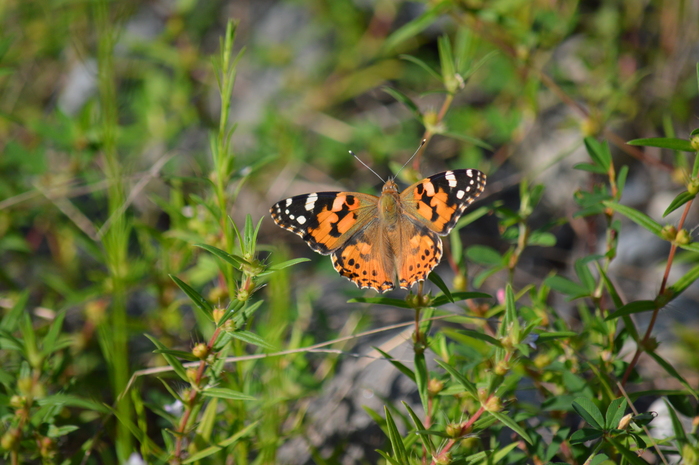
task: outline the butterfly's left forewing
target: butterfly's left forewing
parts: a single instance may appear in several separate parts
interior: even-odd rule
[[[447,235],[455,225],[466,209],[484,190],[487,176],[479,170],[471,169],[444,171],[424,179],[404,190],[401,194],[401,201],[405,214],[440,235]]]
[[[329,254],[343,245],[349,238],[375,218],[378,198],[367,194],[344,192],[319,192],[296,196],[280,201],[271,207],[270,212],[275,223],[281,227],[299,236],[314,250],[325,255]]]

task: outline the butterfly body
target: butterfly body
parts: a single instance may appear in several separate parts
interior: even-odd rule
[[[383,292],[393,289],[395,285],[408,290],[415,282],[423,281],[442,258],[442,245],[440,237],[449,233],[467,207],[484,190],[486,176],[477,169],[445,171],[424,179],[400,192],[394,180],[387,180],[380,196],[349,192],[323,192],[300,195],[280,201],[270,209],[273,219],[279,226],[300,236],[314,250],[325,255],[330,254],[334,268],[361,288],[370,288]]]

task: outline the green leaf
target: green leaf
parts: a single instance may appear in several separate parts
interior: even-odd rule
[[[603,430],[604,419],[598,407],[589,399],[585,397],[578,397],[573,401],[572,406],[579,415],[591,426],[599,430]]]
[[[619,422],[623,417],[625,412],[626,406],[626,399],[622,397],[613,400],[609,405],[605,417],[605,428],[609,430],[617,428]]]
[[[216,445],[211,446],[196,453],[190,456],[181,463],[184,465],[198,461],[215,453],[233,444],[243,437],[247,436],[257,425],[259,421],[256,421],[232,436]]]
[[[17,296],[17,300],[16,301],[8,313],[4,316],[0,322],[0,330],[4,330],[11,334],[16,329],[19,319],[26,307],[29,295],[29,291],[25,290]]]
[[[226,388],[208,388],[201,392],[204,396],[211,397],[227,399],[236,400],[254,401],[257,400],[256,398],[243,393]]]
[[[667,215],[686,203],[694,199],[697,196],[694,194],[690,194],[687,190],[677,195],[675,198],[667,208],[663,214],[663,217],[666,217]]]
[[[428,387],[429,375],[425,358],[424,351],[415,351],[414,361],[415,367],[415,381],[417,385],[419,395],[425,412],[429,411],[429,402]]]
[[[475,245],[468,248],[465,255],[471,260],[477,263],[485,265],[498,265],[502,264],[503,258],[500,253],[491,247],[479,245]]]
[[[608,144],[605,142],[599,142],[592,137],[585,137],[584,142],[588,153],[598,167],[602,168],[602,174],[607,173],[609,170],[612,162],[611,155]]]
[[[377,347],[372,346],[373,349],[378,351],[390,363],[403,374],[414,382],[416,381],[415,374],[412,370],[402,363],[396,360],[389,354]]]
[[[433,68],[428,65],[423,61],[417,58],[410,55],[404,54],[399,54],[399,58],[409,61],[419,66],[429,74],[440,82],[442,80],[441,76]]]
[[[675,298],[688,288],[691,284],[699,278],[699,265],[695,265],[694,267],[687,272],[676,282],[671,286],[669,286],[668,290],[671,294],[673,299]]]
[[[684,139],[670,138],[642,138],[640,139],[635,139],[627,142],[628,145],[643,146],[648,146],[664,148],[688,152],[697,152],[692,147],[690,142]]]
[[[610,460],[608,456],[605,454],[598,454],[590,461],[589,465],[600,465],[604,463],[605,462]]]
[[[677,415],[674,408],[667,399],[663,399],[666,405],[672,422],[673,430],[675,434],[675,438],[680,444],[680,449],[689,442],[685,432],[684,428]]]
[[[648,465],[646,461],[638,457],[637,453],[632,451],[616,439],[612,437],[607,437],[607,441],[609,441],[624,458],[632,465]]]
[[[414,424],[416,429],[417,434],[421,437],[423,443],[428,450],[433,457],[437,452],[433,442],[432,443],[431,435],[426,429],[420,419],[406,402],[402,400],[402,403],[406,409]]]
[[[446,304],[450,302],[454,302],[464,300],[479,298],[487,298],[491,300],[492,296],[488,294],[480,292],[456,292],[451,294],[452,299],[453,297],[453,301],[448,299],[445,295],[441,295],[434,298],[430,304],[430,305],[435,307],[440,306]]]
[[[552,332],[534,332],[539,336],[537,342],[542,342],[547,340],[564,339],[579,336],[579,333],[574,332],[570,331],[554,331]]]
[[[443,331],[448,335],[452,336],[456,334],[474,339],[483,341],[496,347],[502,347],[500,341],[488,335],[481,332],[469,329],[463,329],[455,330],[451,328],[444,328]]]
[[[54,424],[50,424],[48,430],[47,436],[51,438],[57,438],[68,434],[79,429],[79,426],[70,425],[66,425],[58,427]]]
[[[171,274],[169,276],[190,299],[195,305],[195,309],[197,309],[209,320],[213,322],[213,308],[204,297],[203,297],[186,283],[175,276]]]
[[[492,461],[486,463],[492,463],[494,464],[499,463],[506,458],[509,453],[519,446],[517,442],[513,442],[503,447],[497,448],[495,452],[492,456]]]
[[[46,335],[42,341],[42,353],[45,357],[53,353],[56,346],[56,341],[57,341],[61,331],[63,322],[66,315],[66,310],[64,309],[57,313]]]
[[[467,225],[472,223],[478,219],[486,215],[490,212],[490,208],[485,206],[476,209],[472,211],[461,217],[453,229],[458,231]]]
[[[442,136],[449,137],[469,143],[473,144],[484,149],[494,151],[495,149],[491,145],[484,141],[480,139],[466,135],[467,134],[453,132],[449,131],[445,131],[440,133]]]
[[[599,174],[606,174],[607,172],[604,168],[600,166],[587,163],[579,163],[575,165],[574,164],[573,169],[574,169],[591,172]]]
[[[428,279],[433,283],[441,290],[444,295],[450,302],[454,303],[454,298],[453,298],[449,289],[441,278],[436,272],[432,271],[428,276]]]
[[[226,332],[232,337],[241,340],[250,344],[266,348],[272,350],[276,347],[266,341],[255,333],[243,330],[238,330]]]
[[[514,340],[520,340],[520,329],[516,313],[516,309],[514,293],[510,284],[508,283],[505,290],[505,313],[502,325],[500,327],[500,336],[505,336],[504,332],[510,332]]]
[[[597,429],[589,428],[583,428],[573,433],[570,439],[571,444],[578,444],[597,439],[603,436],[603,432]]]
[[[669,374],[679,381],[692,395],[695,399],[699,399],[699,397],[696,392],[691,386],[674,367],[654,352],[652,351],[646,350],[646,353],[650,356]]]
[[[186,372],[181,362],[175,357],[167,353],[163,353],[162,355],[168,363],[174,370],[184,381],[189,382]],[[155,346],[159,349],[164,350],[169,349],[162,343],[154,337],[146,333],[144,335],[153,342]]]
[[[489,413],[515,432],[521,437],[528,443],[532,446],[534,444],[532,440],[523,428],[518,424],[511,418],[504,414],[499,412],[489,412]]]
[[[390,413],[388,407],[384,406],[384,409],[386,421],[386,426],[393,451],[393,456],[400,464],[408,463],[408,456],[402,438]]]
[[[528,238],[528,245],[532,246],[551,247],[555,246],[557,242],[556,236],[550,232],[544,231],[533,231]]]
[[[382,54],[386,54],[391,51],[394,47],[408,39],[413,37],[421,32],[428,27],[432,25],[437,18],[441,14],[441,10],[437,8],[432,8],[426,10],[422,15],[414,19],[401,27],[388,36],[383,42],[382,47]]]
[[[243,264],[249,264],[246,260],[239,256],[230,254],[220,249],[210,245],[198,243],[193,245],[195,246],[204,249],[223,260],[234,267],[240,269]]]
[[[477,399],[478,395],[477,389],[475,385],[454,368],[445,362],[441,360],[434,360],[462,385],[465,389],[470,394]]]
[[[348,303],[366,303],[384,305],[392,306],[402,308],[412,308],[404,300],[388,298],[384,297],[377,297],[369,298],[359,297],[348,300]]]
[[[635,301],[625,305],[608,315],[605,319],[607,321],[632,314],[639,313],[656,309],[656,304],[654,301],[642,300],[640,301]]]
[[[544,284],[549,287],[566,295],[571,296],[571,298],[576,298],[581,296],[585,296],[589,294],[587,288],[566,278],[557,275],[555,276],[550,276],[544,280]]]
[[[397,90],[393,88],[387,87],[383,87],[384,92],[388,93],[390,95],[399,102],[404,104],[411,112],[416,119],[422,124],[423,122],[423,116],[418,107],[408,96]]]
[[[110,411],[108,407],[100,403],[78,397],[73,395],[65,394],[57,394],[46,397],[37,400],[37,403],[42,406],[67,406],[85,409],[98,412],[104,414],[108,414]]]
[[[157,349],[152,352],[154,353],[161,354],[168,354],[180,358],[191,361],[196,361],[201,360],[190,352],[183,351],[170,349]]]
[[[606,206],[625,216],[644,228],[656,235],[660,237],[662,226],[646,215],[635,209],[610,201],[603,201],[602,203]]]
[[[278,271],[291,266],[295,265],[299,263],[311,261],[307,258],[298,258],[296,259],[288,260],[278,264],[272,265],[274,266],[269,267],[269,270],[276,271]]]

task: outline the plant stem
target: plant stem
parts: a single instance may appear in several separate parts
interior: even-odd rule
[[[651,320],[642,340],[638,344],[632,360],[627,367],[621,381],[621,386],[625,387],[627,381],[630,375],[637,363],[647,344],[651,337],[652,331],[656,322],[659,312],[662,308],[655,308],[651,317]],[[670,250],[663,278],[658,296],[662,296],[665,292],[671,268],[677,248],[677,244],[673,240]],[[693,200],[686,203],[682,216],[678,224],[677,231],[681,230],[691,207]]]

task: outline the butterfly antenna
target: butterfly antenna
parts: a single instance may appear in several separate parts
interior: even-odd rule
[[[396,178],[398,175],[407,164],[413,159],[426,143],[426,139],[423,139],[420,144],[416,151],[414,153],[405,163],[398,171],[395,176]]]
[[[361,160],[354,152],[350,150],[349,153],[355,158],[364,166],[377,176],[383,183],[387,182],[370,167]]]

